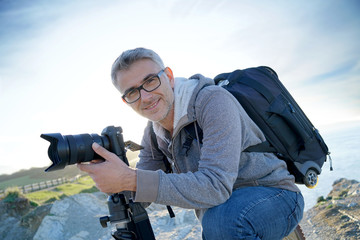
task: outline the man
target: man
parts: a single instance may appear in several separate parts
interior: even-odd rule
[[[123,100],[135,111],[152,122],[145,130],[142,142],[143,149],[139,155],[140,159],[136,169],[129,168],[115,155],[95,143],[92,149],[107,160],[96,164],[78,164],[81,170],[89,173],[100,190],[107,193],[114,193],[124,191],[134,191],[136,202],[149,202],[195,209],[203,228],[203,239],[281,239],[292,231],[302,218],[304,203],[302,195],[294,183],[294,178],[287,170],[286,164],[271,153],[250,153],[241,151],[265,140],[264,135],[248,116],[236,99],[228,92],[222,88],[214,85],[213,81],[198,74],[189,79],[181,78],[174,78],[172,70],[164,65],[160,57],[152,50],[141,48],[126,51],[117,58],[112,67],[112,79],[115,86],[122,94]],[[165,174],[163,160],[164,154],[171,164],[173,173]],[[189,124],[198,136],[202,131],[202,137],[191,138],[188,129]],[[156,144],[151,135],[152,130],[156,136]]]

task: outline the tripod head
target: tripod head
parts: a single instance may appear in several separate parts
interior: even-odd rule
[[[108,205],[110,216],[105,216],[100,218],[100,222],[102,227],[106,228],[108,222],[115,227],[115,231],[113,231],[112,236],[117,240],[128,240],[132,239],[155,240],[155,237],[147,214],[146,210],[142,207],[140,203],[134,203],[131,198],[127,197],[130,193],[126,192],[127,193],[119,193],[113,194],[108,197]]]

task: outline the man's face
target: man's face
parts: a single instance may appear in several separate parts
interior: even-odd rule
[[[152,121],[163,123],[173,120],[173,109],[174,95],[173,91],[174,83],[174,79],[170,70],[169,69],[165,69],[164,73],[160,75],[161,85],[156,89],[154,91],[148,92],[143,89],[140,90],[141,97],[136,102],[129,104],[134,110],[142,116]],[[154,62],[147,59],[143,59],[132,64],[129,69],[118,71],[116,78],[116,88],[123,94],[129,90],[140,86],[147,79],[151,76],[156,76],[162,69]]]

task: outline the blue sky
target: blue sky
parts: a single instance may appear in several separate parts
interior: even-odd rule
[[[63,134],[100,133],[107,125],[121,125],[124,130],[124,137],[139,142],[146,121],[134,113],[121,102],[120,95],[111,84],[110,75],[111,64],[122,51],[140,46],[153,49],[161,55],[166,65],[172,68],[176,76],[188,77],[198,72],[211,78],[220,73],[253,66],[267,65],[276,70],[279,76],[311,120],[324,133],[336,124],[360,120],[360,2],[355,0],[273,1],[216,1],[212,0],[194,1],[186,0],[110,1],[46,1],[38,0],[30,1],[0,0],[0,157],[0,173],[10,173],[16,170],[48,165],[47,150],[48,144],[38,136],[42,133],[59,132]]]

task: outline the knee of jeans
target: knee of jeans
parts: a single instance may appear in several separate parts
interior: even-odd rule
[[[221,215],[223,216],[217,215],[219,213],[210,209],[204,214],[202,221],[202,228],[203,232],[202,233],[203,239],[209,240],[214,239],[250,239],[254,240],[259,239],[251,227],[246,219],[242,217],[237,217],[233,216],[233,217]]]
[[[204,215],[201,222],[202,226],[202,231],[203,239],[205,239],[207,235],[208,236],[216,236],[217,234],[217,228],[219,227],[218,223],[216,223],[217,218],[214,218],[211,213],[207,210]]]
[[[228,223],[224,223],[224,219],[223,216],[219,216],[216,211],[212,210],[214,209],[210,209],[205,212],[205,213],[202,219],[202,229],[203,239],[223,239],[228,237],[226,233],[230,232],[230,229],[227,229],[230,227],[231,223],[227,222]]]

